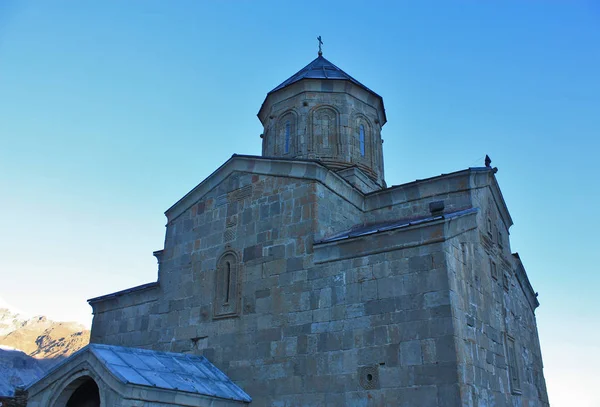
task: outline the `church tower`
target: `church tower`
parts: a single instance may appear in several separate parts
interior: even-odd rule
[[[262,152],[264,157],[274,157],[312,159],[318,160],[365,192],[371,192],[385,187],[381,130],[386,121],[386,116],[382,97],[375,93],[329,61],[319,52],[318,57],[292,76],[268,93],[259,111],[258,116],[264,126]]]

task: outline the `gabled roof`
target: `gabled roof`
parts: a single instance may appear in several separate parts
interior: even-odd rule
[[[87,352],[91,353],[115,378],[124,384],[131,385],[145,386],[154,389],[172,390],[250,403],[251,397],[235,384],[231,380],[204,357],[195,355],[156,351],[144,349],[98,344],[90,344],[53,368],[48,374],[53,373],[74,358]]]
[[[223,164],[194,188],[169,208],[165,213],[170,223],[201,200],[207,194],[219,185],[229,176],[235,172],[242,172],[268,176],[302,179],[319,182],[356,207],[361,209],[363,202],[363,194],[355,187],[342,177],[329,169],[318,160],[295,158],[269,157],[233,154],[230,159]]]
[[[341,69],[329,61],[321,55],[319,56],[295,74],[269,92],[269,94],[279,90],[303,79],[317,79],[340,80],[347,80],[359,86],[381,98],[379,95],[349,75]]]

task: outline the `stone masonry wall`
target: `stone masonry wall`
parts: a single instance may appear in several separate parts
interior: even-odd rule
[[[150,348],[159,341],[160,330],[166,323],[159,312],[159,305],[158,300],[159,288],[131,293],[106,300],[94,305],[95,312],[90,340],[91,343],[100,343],[124,346],[130,346],[135,343],[137,347]]]
[[[488,192],[494,175],[488,170],[474,174],[469,171],[367,195],[362,204],[314,180],[233,172],[183,212],[170,219],[159,269],[159,287],[112,298],[96,304],[91,341],[169,351],[203,354],[254,398],[253,405],[294,406],[346,405],[351,406],[385,406],[392,400],[400,406],[501,406],[523,401],[530,406],[547,406],[540,353],[531,301],[515,275],[504,217],[497,212],[497,196]],[[361,223],[428,215],[430,201],[444,200],[447,211],[477,207],[466,216],[343,242],[314,245],[322,238]],[[233,294],[234,313],[219,317],[215,310],[217,262],[226,250],[239,258],[239,281]],[[519,355],[520,395],[512,391],[506,353],[506,335],[512,337]],[[490,277],[489,259],[497,264],[497,279]],[[492,234],[487,232],[490,217]]]
[[[317,406],[328,405],[367,406],[385,406],[392,400],[403,406],[424,405],[457,405],[458,395],[455,352],[449,306],[446,293],[448,283],[440,245],[421,249],[411,249],[362,258],[317,265],[306,270],[286,270],[278,276],[277,285],[270,288],[271,296],[257,300],[256,312],[269,328],[258,326],[257,331],[233,332],[208,345],[215,347],[216,361],[234,381],[251,394],[256,405]],[[261,297],[269,281],[260,278],[252,290]],[[376,377],[376,383],[361,385],[369,373]],[[440,264],[439,268],[431,269],[433,263]]]
[[[341,231],[349,229],[353,226],[360,224],[364,221],[363,211],[352,203],[336,195],[335,192],[322,185],[317,183],[315,188],[317,203],[315,217],[316,220],[314,234],[315,242]]]
[[[534,310],[525,292],[530,287],[522,286],[515,275],[515,269],[510,252],[508,233],[497,212],[489,189],[481,189],[475,193],[474,201],[480,208],[478,219],[478,228],[449,241],[447,245],[447,255],[452,284],[451,289],[453,312],[456,318],[460,368],[461,394],[463,405],[479,407],[492,405],[500,407],[517,405],[538,406],[549,406],[543,375],[541,357]],[[511,361],[507,351],[510,338],[514,339],[516,359],[512,363],[518,377],[515,389],[515,374],[510,375]],[[488,217],[492,222],[492,233],[488,234]],[[498,235],[496,227],[506,232]]]
[[[377,222],[401,219],[407,219],[430,216],[429,206],[429,202],[444,200],[445,212],[452,212],[474,207],[471,199],[470,180],[472,175],[468,172],[463,172],[459,174],[453,174],[430,180],[420,181],[393,187],[367,195],[365,202],[365,222]]]
[[[448,293],[448,277],[441,243],[319,264],[313,264],[312,238],[318,231],[320,222],[346,227],[359,220],[359,212],[331,191],[306,181],[239,173],[228,178],[199,202],[169,224],[160,272],[160,290],[155,303],[148,302],[148,325],[138,326],[140,305],[96,313],[94,325],[107,327],[103,338],[101,328],[94,328],[103,342],[131,346],[148,346],[160,350],[203,354],[253,397],[255,405],[319,406],[324,405],[383,406],[395,399],[401,405],[456,406],[459,400],[456,352]],[[213,320],[214,277],[217,259],[227,246],[239,253],[241,261],[240,316]],[[233,239],[229,240],[228,229],[234,229]],[[131,323],[111,323],[114,318]]]

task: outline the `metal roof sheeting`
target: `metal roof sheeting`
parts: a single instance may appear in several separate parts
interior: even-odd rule
[[[244,402],[251,402],[251,397],[235,384],[231,380],[204,357],[195,355],[155,351],[143,349],[96,344],[89,344],[88,349],[115,377],[124,383],[199,394]]]
[[[349,75],[341,69],[326,59],[322,56],[319,56],[306,66],[268,93],[272,93],[303,79],[319,79],[342,80],[347,80],[359,86],[380,97],[379,95]]]
[[[470,213],[477,212],[476,208],[468,209],[436,216],[429,216],[416,219],[406,220],[394,220],[381,223],[366,225],[357,225],[350,229],[324,239],[314,244],[328,243],[367,235],[399,229],[435,221],[445,219],[450,219]]]

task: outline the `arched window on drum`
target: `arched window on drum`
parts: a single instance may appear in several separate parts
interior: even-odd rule
[[[365,117],[360,116],[356,118],[355,127],[354,151],[353,154],[354,159],[365,164],[369,164],[372,156],[372,142],[371,127]]]
[[[277,146],[276,151],[281,155],[290,155],[295,154],[296,130],[296,115],[290,111],[283,115],[279,120],[278,129]]]
[[[365,128],[363,124],[361,123],[359,127],[359,149],[361,157],[365,157],[366,152],[365,145]]]
[[[284,150],[284,154],[288,154],[290,149],[291,135],[291,125],[289,121],[288,120],[285,124],[285,131]]]

